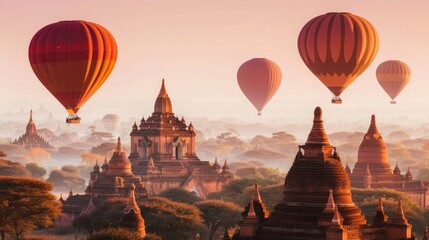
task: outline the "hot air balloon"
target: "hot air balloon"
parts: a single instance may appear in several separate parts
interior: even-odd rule
[[[76,20],[78,21],[62,21],[48,25],[39,30],[33,37],[29,46],[29,60],[32,68],[36,76],[47,89],[65,108],[69,114],[66,120],[67,123],[79,123],[80,119],[76,114],[82,106],[100,87],[105,81],[111,72],[116,62],[117,56],[117,46],[115,40],[110,32],[106,29],[98,24],[86,21]]]
[[[254,58],[249,60],[242,64],[238,70],[237,75],[238,83],[241,89],[244,94],[254,106],[258,111],[258,116],[260,116],[262,111],[264,107],[270,100],[274,95],[278,89],[281,83],[282,79],[282,74],[280,69],[278,65],[274,62],[268,59],[264,58]]]
[[[378,81],[381,86],[391,98],[391,104],[396,104],[396,101],[394,100],[407,84],[409,81],[411,73],[409,66],[405,63],[401,61],[397,60],[390,60],[382,63],[378,66],[376,72],[376,76]]]
[[[121,121],[119,116],[115,114],[106,114],[102,119],[103,124],[105,129],[110,132],[112,132],[119,128]]]
[[[369,65],[373,60],[378,50],[378,35],[374,27],[368,21],[361,17],[348,13],[328,13],[316,17],[309,21],[302,29],[299,35],[297,44],[300,56],[307,66],[334,95],[331,103],[341,103],[340,95]]]

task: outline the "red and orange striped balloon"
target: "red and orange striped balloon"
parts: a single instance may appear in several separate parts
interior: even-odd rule
[[[375,57],[378,50],[378,35],[374,27],[368,21],[361,17],[348,13],[329,13],[315,17],[302,28],[298,38],[298,47],[299,53],[304,62],[307,66],[334,95],[333,103],[341,103],[340,94],[368,67]]]
[[[62,21],[48,25],[39,30],[33,37],[29,46],[29,61],[34,72],[43,85],[49,90],[66,109],[69,114],[76,114],[82,106],[100,87],[105,81],[111,72],[116,62],[117,56],[117,46],[115,40],[110,32],[102,26],[92,22],[77,20],[79,21]]]
[[[411,70],[409,66],[405,63],[401,61],[397,60],[390,60],[382,63],[377,67],[376,74],[377,79],[379,83],[386,92],[390,97],[392,101],[391,102],[392,104],[396,103],[395,99],[398,95],[405,87],[408,83],[411,75]]]
[[[254,58],[249,60],[242,64],[238,70],[237,75],[238,83],[242,91],[245,95],[258,111],[258,115],[261,115],[261,111],[274,95],[278,89],[281,83],[282,79],[282,74],[280,69],[278,65],[274,62],[268,59],[264,58]]]

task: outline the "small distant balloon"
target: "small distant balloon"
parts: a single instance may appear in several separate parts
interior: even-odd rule
[[[408,83],[410,79],[411,74],[411,70],[409,66],[405,63],[401,61],[397,60],[389,60],[380,64],[377,68],[376,72],[376,76],[378,81],[381,86],[391,98],[391,104],[396,104],[395,99]]]
[[[35,74],[40,81],[47,89],[65,108],[69,114],[66,120],[67,123],[79,123],[80,119],[76,114],[82,106],[101,86],[106,80],[113,69],[117,58],[117,46],[115,40],[110,32],[106,29],[98,24],[86,21],[78,20],[76,21],[62,21],[48,25],[39,30],[33,37],[30,43],[28,53],[31,66]]]
[[[268,59],[264,58],[254,58],[249,60],[242,64],[238,70],[237,75],[238,83],[243,93],[254,106],[258,111],[258,116],[260,116],[262,111],[265,106],[271,99],[274,95],[278,89],[282,81],[282,73],[278,65],[274,62]]]
[[[312,72],[334,95],[334,97],[331,102],[339,104],[342,103],[340,95],[370,64],[375,57],[378,50],[378,34],[372,24],[362,17],[349,13],[329,13],[315,17],[304,25],[300,33],[297,42],[299,53],[303,61]]]
[[[114,114],[106,114],[102,119],[103,124],[105,129],[110,132],[112,132],[116,130],[120,127],[121,121],[120,117],[118,115]]]

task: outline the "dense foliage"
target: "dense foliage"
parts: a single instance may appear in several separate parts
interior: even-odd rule
[[[205,201],[196,202],[195,205],[202,212],[202,216],[204,220],[205,225],[209,228],[209,240],[213,239],[216,232],[221,226],[228,227],[237,225],[242,218],[241,213],[243,209],[233,203],[219,200],[203,200]]]
[[[5,240],[9,235],[16,239],[21,239],[26,232],[30,232],[37,227],[45,227],[52,224],[52,220],[60,214],[60,202],[56,200],[56,197],[49,192],[52,190],[52,185],[44,181],[30,178],[6,177],[0,176],[0,234],[2,239]]]
[[[189,204],[192,204],[196,202],[201,200],[200,198],[193,193],[186,190],[182,188],[170,188],[160,193],[159,196],[162,197],[169,199],[173,201],[178,202]]]

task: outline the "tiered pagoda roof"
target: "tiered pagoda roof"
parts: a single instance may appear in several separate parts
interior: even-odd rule
[[[39,135],[38,136],[36,126],[33,120],[32,111],[31,109],[29,120],[26,127],[26,132],[21,136],[19,138],[12,142],[12,144],[22,145],[23,147],[27,149],[36,148],[40,148],[49,149],[53,148],[48,142]]]

